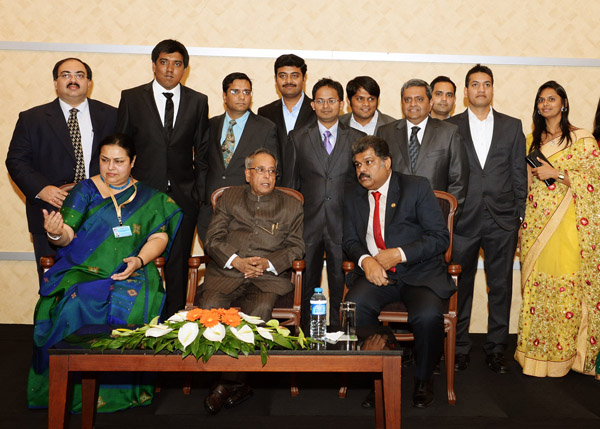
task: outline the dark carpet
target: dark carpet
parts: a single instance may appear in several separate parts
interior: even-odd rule
[[[187,427],[251,429],[258,428],[310,429],[325,428],[336,429],[373,428],[375,424],[374,410],[361,408],[361,403],[372,385],[372,377],[367,374],[349,374],[348,379],[348,394],[346,399],[338,399],[337,392],[341,381],[340,374],[298,374],[300,395],[293,399],[289,393],[289,377],[285,374],[251,374],[249,380],[254,389],[254,396],[236,408],[223,410],[216,416],[209,416],[202,407],[203,399],[214,378],[212,374],[194,374],[191,395],[182,394],[183,374],[164,374],[160,378],[161,392],[156,394],[152,405],[111,414],[97,414],[96,428],[160,428]],[[517,338],[511,335],[511,347],[507,357],[510,364],[510,374],[493,374],[485,365],[482,347],[484,335],[473,335],[475,343],[471,356],[471,363],[467,371],[456,374],[457,405],[452,406],[447,404],[444,373],[435,376],[435,403],[425,410],[412,408],[413,367],[403,368],[402,403],[402,428],[410,428],[529,428],[600,428],[600,381],[573,372],[560,379],[539,379],[522,375],[517,364],[510,356]],[[47,410],[28,410],[26,406],[26,380],[31,354],[32,325],[0,325],[0,367],[1,375],[0,404],[0,428],[47,428]],[[80,428],[80,416],[72,414],[69,427]]]

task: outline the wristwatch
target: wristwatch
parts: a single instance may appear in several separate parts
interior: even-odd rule
[[[565,178],[565,175],[563,173],[559,173],[558,176],[558,180],[561,182],[563,182]]]

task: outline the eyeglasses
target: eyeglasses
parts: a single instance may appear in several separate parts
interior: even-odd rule
[[[64,72],[59,75],[60,79],[69,80],[72,78],[74,78],[77,80],[81,80],[86,78],[86,77],[85,73],[78,73]]]
[[[243,96],[248,96],[252,95],[252,90],[248,90],[246,89],[242,90],[238,89],[229,89],[229,93],[232,95],[237,96],[241,94],[245,95]]]
[[[277,170],[273,168],[257,167],[253,167],[251,168],[246,168],[249,170],[255,170],[255,172],[262,175],[263,174],[267,174],[270,176],[275,176],[279,175]]]
[[[340,100],[336,99],[322,99],[318,98],[320,99],[315,99],[314,102],[318,105],[325,105],[323,104],[333,105],[337,104]]]

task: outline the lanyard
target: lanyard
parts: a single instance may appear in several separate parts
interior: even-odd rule
[[[120,227],[121,225],[122,227],[122,220],[121,211],[122,207],[129,203],[133,201],[136,196],[137,192],[137,188],[134,181],[133,181],[132,186],[134,187],[134,191],[127,201],[123,202],[122,204],[118,205],[116,199],[111,190],[110,186],[107,186],[110,196],[115,207],[116,212]]]

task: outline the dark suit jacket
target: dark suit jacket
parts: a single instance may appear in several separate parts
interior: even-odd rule
[[[481,228],[484,209],[488,212],[500,228],[508,231],[517,229],[525,213],[525,203],[527,191],[527,172],[525,158],[525,137],[523,133],[521,121],[494,110],[494,127],[491,145],[484,167],[481,166],[475,150],[470,132],[468,114],[467,110],[445,121],[457,125],[465,145],[468,158],[470,171],[468,190],[462,214],[455,227],[455,233],[464,236],[475,236],[479,234]]]
[[[378,118],[375,129],[375,135],[381,126],[391,123],[397,120],[389,115],[384,114],[378,110]],[[350,128],[350,121],[352,116],[352,112],[339,116],[339,121]]]
[[[447,192],[456,197],[458,204],[458,211],[455,218],[458,219],[465,201],[469,179],[469,167],[466,151],[457,127],[451,124],[430,117],[427,122],[418,158],[415,167],[415,171],[411,173],[407,131],[407,119],[402,119],[391,123],[380,128],[376,135],[386,140],[390,148],[393,170],[403,174],[412,174],[425,177],[429,180],[433,189]]]
[[[198,209],[198,202],[201,198],[204,185],[205,160],[208,134],[208,101],[207,96],[181,85],[181,97],[175,124],[170,139],[164,130],[154,98],[151,82],[122,92],[118,113],[117,131],[130,135],[134,140],[138,158],[131,174],[137,179],[163,192],[167,192],[167,185],[170,181],[172,191],[171,195],[184,211],[194,216]]]
[[[322,141],[317,121],[309,126],[291,132],[290,137],[293,147],[292,163],[284,168],[292,173],[287,186],[300,190],[305,199],[304,210],[305,215],[304,238],[306,242],[320,241],[325,225],[332,240],[337,244],[341,244],[342,238],[343,195],[344,188],[347,184],[357,182],[352,161],[351,145],[366,134],[339,123],[336,142],[331,155],[327,154]]]
[[[443,256],[449,245],[449,232],[438,202],[427,180],[421,177],[400,174],[393,172],[390,180],[385,215],[385,235],[384,240],[387,248],[401,247],[406,256],[407,262],[396,265],[396,273],[388,271],[388,277],[413,286],[427,286],[442,298],[448,298],[457,288],[448,273]],[[369,191],[358,184],[347,189],[344,202],[344,227],[343,248],[347,255],[357,266],[347,279],[350,286],[357,276],[364,276],[364,272],[358,265],[358,261],[361,256],[369,253],[366,241],[366,236],[369,219]]]
[[[73,181],[76,162],[74,151],[66,121],[57,98],[51,102],[20,113],[7,154],[6,165],[12,179],[26,197],[26,208],[29,231],[33,233],[44,233],[42,209],[55,210],[52,206],[35,197],[47,185],[60,186]],[[92,148],[92,155],[89,166],[91,175],[99,174],[99,158],[98,145],[103,138],[114,132],[117,114],[117,109],[99,101],[88,99],[90,115],[94,134]]]
[[[282,166],[287,165],[289,157],[291,156],[291,148],[288,139],[288,135],[282,110],[283,108],[283,103],[281,98],[257,109],[257,114],[270,120],[276,125],[279,145],[280,162]],[[312,100],[305,94],[294,128],[296,130],[316,121],[316,116],[314,111],[311,106]],[[281,177],[283,177],[283,169],[280,168]]]
[[[222,268],[234,253],[242,258],[256,256],[260,256],[269,260],[279,275],[268,272],[251,281],[264,292],[270,292],[282,295],[292,290],[292,286],[288,272],[294,260],[301,259],[304,254],[304,242],[302,238],[303,220],[303,209],[300,201],[276,189],[269,195],[258,197],[251,192],[249,185],[228,188],[219,199],[208,230],[205,250],[212,260],[207,269],[204,289],[215,289],[228,294],[244,282],[244,275],[235,269]],[[279,225],[273,234],[268,232],[274,224]]]
[[[276,126],[270,121],[251,112],[230,162],[226,169],[224,164],[221,138],[225,114],[210,118],[210,135],[208,144],[206,172],[206,183],[203,202],[210,204],[210,197],[213,191],[224,186],[245,185],[245,158],[257,149],[264,147],[273,152],[279,160]]]

